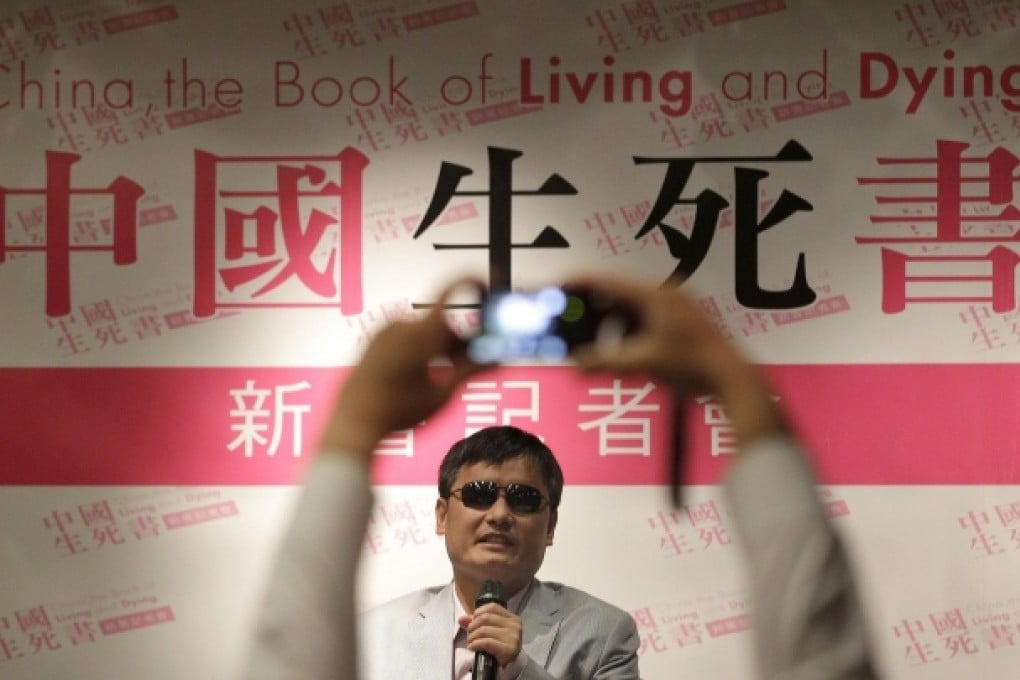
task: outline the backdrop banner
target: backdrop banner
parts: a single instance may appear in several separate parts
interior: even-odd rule
[[[585,271],[611,272],[691,292],[719,327],[765,369],[818,469],[820,498],[850,548],[881,668],[892,678],[1011,677],[1020,663],[1020,318],[1017,301],[1020,154],[1020,0],[826,2],[806,0],[375,0],[266,2],[177,0],[19,0],[0,7],[0,432],[0,677],[9,678],[231,679],[237,673],[269,564],[336,394],[369,339],[384,323],[421,314],[451,278],[469,273],[496,287],[530,288]],[[435,418],[384,440],[374,476],[377,500],[364,548],[360,608],[452,577],[433,515],[437,464],[452,442],[486,425],[510,423],[542,435],[563,462],[567,484],[556,538],[538,577],[578,586],[633,613],[641,634],[641,670],[646,678],[750,678],[752,612],[739,545],[720,486],[735,449],[726,413],[712,395],[692,395],[686,407],[685,505],[671,508],[668,491],[672,403],[661,387],[641,377],[581,376],[566,364],[514,365],[478,375]],[[447,314],[453,328],[467,335],[477,328],[477,300],[463,298]]]

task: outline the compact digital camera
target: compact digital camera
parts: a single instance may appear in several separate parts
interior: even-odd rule
[[[468,353],[473,360],[480,363],[555,362],[566,360],[575,347],[612,336],[619,338],[631,329],[630,318],[601,296],[590,291],[571,290],[549,285],[538,290],[493,292],[484,296],[481,305],[481,331],[469,341]]]

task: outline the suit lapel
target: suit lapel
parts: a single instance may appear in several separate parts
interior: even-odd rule
[[[417,671],[408,676],[425,680],[447,680],[452,677],[453,649],[452,625],[453,619],[453,587],[452,582],[441,590],[418,610],[416,617],[409,622],[408,635],[410,646],[409,653],[411,661],[411,667]],[[436,649],[449,649],[449,654],[435,654]],[[394,650],[395,655],[401,654],[400,650]]]
[[[453,670],[452,635],[454,585],[450,583],[425,603],[408,623],[408,633],[409,647],[406,651],[410,661],[407,667],[415,671],[409,676],[422,680],[447,680],[452,677]],[[560,628],[559,613],[561,607],[558,593],[535,579],[520,613],[524,628],[523,648],[530,658],[542,668],[546,667]],[[450,654],[436,654],[435,649],[450,649]],[[402,656],[401,650],[394,650],[394,656]]]
[[[541,667],[546,668],[550,654],[559,631],[560,621],[556,615],[560,608],[556,591],[548,588],[536,579],[520,613],[524,628],[524,637],[522,645],[529,658]]]

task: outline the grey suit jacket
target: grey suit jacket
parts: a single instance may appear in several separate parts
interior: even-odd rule
[[[371,507],[367,468],[344,457],[320,457],[313,466],[279,551],[242,676],[248,680],[385,680],[390,677],[419,680],[449,680],[452,674],[453,595],[443,598],[444,588],[416,592],[370,613],[359,621],[376,641],[362,648],[383,671],[355,675],[354,581],[359,551]],[[731,469],[725,489],[747,559],[756,620],[756,677],[766,680],[870,680],[875,677],[863,617],[847,556],[819,503],[810,468],[794,440],[779,438],[757,443]],[[577,590],[554,584],[540,584],[520,613],[524,622],[524,646],[530,658],[520,680],[548,680],[552,678],[635,678],[637,638],[632,620],[624,613]],[[423,664],[417,673],[409,671],[411,661]],[[396,618],[385,615],[391,606]]]
[[[556,583],[546,583],[535,580],[519,611],[523,626],[523,648],[529,658],[519,677],[523,680],[575,679],[628,680],[639,678],[637,651],[639,640],[635,622],[627,613],[580,590]],[[453,671],[454,589],[451,583],[411,593],[369,611],[359,617],[360,651],[364,678],[368,680],[450,680]]]

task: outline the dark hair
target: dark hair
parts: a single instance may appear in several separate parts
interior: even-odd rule
[[[494,426],[482,429],[454,444],[443,458],[439,468],[438,488],[440,497],[449,498],[458,472],[463,466],[478,463],[499,464],[522,457],[537,467],[548,490],[550,509],[556,510],[560,502],[564,483],[562,471],[553,453],[537,436],[512,426]]]

